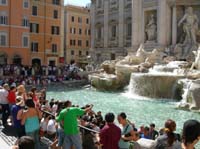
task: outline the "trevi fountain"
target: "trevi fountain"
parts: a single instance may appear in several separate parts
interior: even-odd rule
[[[161,0],[159,1],[151,0],[146,4],[137,5],[142,1],[138,0],[133,0],[133,7],[132,5],[133,13],[132,18],[134,18],[132,25],[132,47],[128,49],[128,55],[125,57],[119,57],[114,60],[104,61],[101,65],[99,72],[90,75],[89,78],[93,87],[94,87],[98,90],[105,91],[114,91],[123,89],[128,85],[128,92],[132,94],[155,99],[174,99],[180,101],[177,108],[185,110],[200,111],[200,20],[200,1],[196,0]]]
[[[132,0],[132,32],[131,47],[127,49],[127,56],[123,57],[118,57],[114,60],[103,61],[96,73],[90,73],[89,79],[93,88],[87,86],[83,88],[77,89],[55,86],[48,88],[47,98],[63,99],[63,97],[72,100],[73,104],[84,105],[90,103],[94,104],[94,111],[100,110],[104,114],[108,112],[114,112],[116,115],[121,112],[126,112],[129,120],[135,123],[137,128],[142,125],[146,126],[153,122],[156,124],[156,129],[162,128],[166,119],[170,118],[176,121],[177,125],[177,132],[181,133],[183,124],[186,120],[191,118],[199,120],[200,106],[200,20],[200,0]],[[97,0],[92,0],[92,8],[94,4]],[[195,147],[200,149],[200,144]],[[94,34],[92,29],[92,40]],[[100,9],[101,14],[104,11]],[[131,0],[123,0],[127,2]],[[96,11],[98,9],[91,8]],[[103,1],[108,3],[108,0]],[[120,0],[120,6],[122,1]]]

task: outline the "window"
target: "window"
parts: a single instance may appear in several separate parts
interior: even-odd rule
[[[91,34],[91,30],[89,28],[88,33],[89,36]]]
[[[52,31],[51,29],[52,34],[57,35],[59,35],[59,27],[57,26],[52,26]]]
[[[86,21],[86,24],[89,24],[89,19],[87,17]]]
[[[82,18],[80,17],[78,17],[78,23],[82,23]]]
[[[7,0],[0,0],[0,5],[7,5]]]
[[[90,41],[86,40],[86,47],[89,47],[89,42]]]
[[[70,46],[74,45],[73,44],[73,41],[71,39],[70,41]]]
[[[116,33],[117,29],[116,25],[113,25],[112,28],[112,32],[111,37],[114,38],[116,37]]]
[[[86,51],[86,56],[90,55],[89,54],[89,51]]]
[[[37,6],[32,6],[32,14],[33,16],[37,16]]]
[[[53,18],[56,19],[58,18],[58,10],[54,10],[53,14]]]
[[[24,39],[22,39],[23,43],[22,42],[23,46],[24,47],[29,47],[29,37],[26,35],[25,34],[22,38]]]
[[[57,44],[52,44],[52,53],[57,53]]]
[[[1,32],[0,35],[0,46],[6,46],[7,44],[7,33],[5,32]]]
[[[111,60],[115,60],[116,57],[114,53],[113,54],[112,52],[110,56]]]
[[[82,33],[82,29],[79,29],[79,33],[81,36]]]
[[[78,46],[82,46],[82,41],[80,40],[78,40]]]
[[[28,0],[24,0],[23,3],[23,8],[29,8],[29,4]]]
[[[32,42],[31,45],[31,51],[34,52],[38,52],[38,43],[36,42]]]
[[[101,8],[102,4],[102,0],[98,0],[97,3],[97,8]]]
[[[71,55],[74,55],[74,50],[71,50]]]
[[[71,19],[72,22],[76,21],[75,20],[74,16],[72,16]]]
[[[8,23],[8,17],[6,16],[0,16],[0,24],[7,25]]]
[[[97,37],[99,40],[100,38],[101,40],[102,34],[101,30],[102,32],[101,27],[98,27],[97,30]]]
[[[83,55],[82,54],[82,51],[79,51],[79,56]]]
[[[129,23],[127,25],[127,36],[131,36],[132,34],[132,25],[133,24]]]
[[[39,24],[34,23],[30,23],[30,32],[37,33],[39,33]]]
[[[76,46],[76,40],[73,40],[73,45]]]
[[[29,21],[25,16],[22,21],[22,26],[27,27],[29,27]]]
[[[75,46],[76,44],[76,40],[70,40],[70,44],[71,46]]]
[[[76,34],[76,28],[70,28],[70,33],[72,34]]]
[[[51,2],[55,5],[59,5],[60,4],[60,0],[54,0]]]
[[[90,29],[86,29],[85,31],[85,35],[90,35]]]

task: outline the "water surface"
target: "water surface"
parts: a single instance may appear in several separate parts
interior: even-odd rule
[[[140,99],[136,96],[131,97],[127,97],[126,94],[119,92],[115,93],[101,92],[90,89],[83,88],[79,89],[71,89],[66,87],[60,86],[55,86],[48,89],[47,95],[48,99],[52,98],[62,100],[67,100],[67,99],[71,100],[73,104],[83,106],[87,104],[94,104],[94,109],[96,112],[100,110],[104,114],[108,112],[113,112],[117,114],[121,112],[126,112],[129,119],[136,124],[136,128],[142,125],[147,126],[152,122],[156,124],[156,128],[159,129],[163,127],[166,120],[170,118],[176,121],[177,125],[177,132],[181,132],[183,124],[186,120],[191,119],[195,119],[200,120],[200,114],[192,112],[180,110],[175,109],[177,102],[172,100],[144,99]]]

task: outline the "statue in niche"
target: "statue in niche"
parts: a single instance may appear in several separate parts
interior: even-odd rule
[[[193,9],[192,7],[188,7],[188,9],[187,9],[185,14],[181,20],[179,21],[178,26],[182,26],[180,25],[183,24],[183,30],[186,35],[184,41],[183,45],[184,44],[185,45],[189,44],[192,45],[196,45],[197,43],[196,38],[196,34],[198,30],[198,23],[199,21],[197,15],[193,13]]]
[[[155,41],[156,39],[156,32],[157,24],[156,26],[154,15],[152,14],[149,19],[149,21],[147,25],[146,26],[145,33],[146,31],[147,37],[147,41]]]
[[[196,14],[193,13],[193,9],[192,7],[188,7],[186,10],[185,14],[181,19],[178,24],[178,26],[181,26],[183,23],[183,31],[185,34],[184,41],[182,45],[182,54],[180,59],[187,59],[189,60],[192,55],[193,55],[191,51],[196,51],[197,49],[197,40],[198,24],[199,20]]]

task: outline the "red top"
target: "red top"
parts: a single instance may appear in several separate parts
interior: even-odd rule
[[[106,124],[102,130],[100,132],[100,142],[103,146],[103,149],[118,149],[119,147],[118,148],[118,143],[121,137],[121,131],[119,127],[114,124]]]
[[[15,104],[16,102],[16,95],[14,91],[9,91],[8,98],[7,96],[9,104]]]

